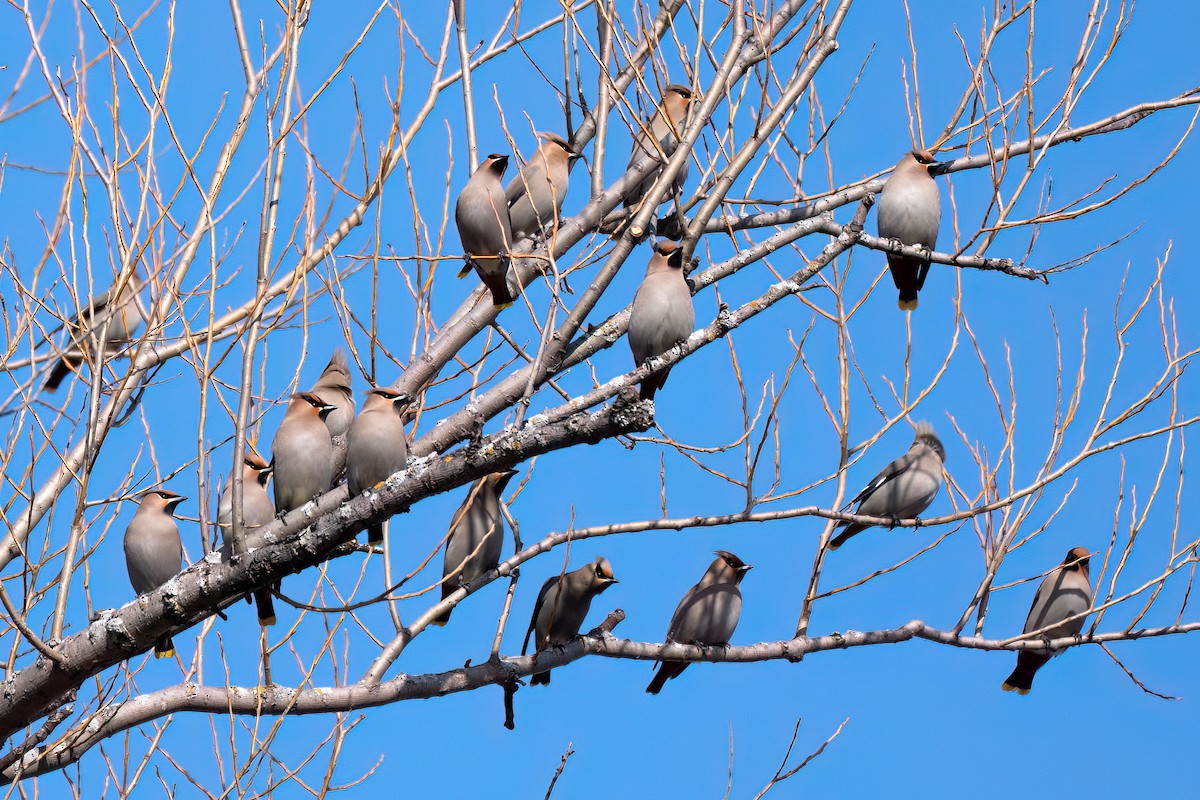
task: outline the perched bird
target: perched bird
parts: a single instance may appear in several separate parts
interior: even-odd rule
[[[244,454],[242,472],[242,520],[244,535],[248,538],[254,534],[256,529],[268,525],[275,518],[275,507],[266,487],[273,468],[260,456],[248,448]],[[232,474],[224,485],[218,504],[217,524],[221,531],[226,550],[233,554],[233,526],[234,522],[232,489],[233,479]],[[276,624],[272,594],[266,587],[255,590],[253,594],[260,625],[267,626]]]
[[[660,355],[691,334],[694,327],[694,310],[691,293],[683,272],[682,252],[677,243],[664,240],[658,243],[647,267],[646,274],[635,295],[628,324],[628,339],[636,367],[640,367],[651,357]],[[656,391],[664,385],[670,371],[669,367],[643,379],[640,389],[641,399],[653,400]]]
[[[330,360],[318,380],[309,391],[334,408],[326,418],[326,425],[332,438],[346,434],[355,416],[355,403],[352,391],[352,381],[346,353],[342,348],[336,348],[333,353]]]
[[[144,284],[140,271],[136,268],[123,282],[119,280],[102,293],[91,299],[66,325],[70,333],[71,343],[51,371],[43,386],[46,391],[55,392],[65,378],[82,363],[83,353],[92,351],[95,342],[101,343],[105,354],[119,349],[130,342],[143,321],[138,299]]]
[[[390,388],[376,388],[369,391],[361,412],[351,424],[347,437],[346,472],[349,492],[353,496],[380,483],[394,473],[405,468],[408,453],[402,414],[411,401],[411,397]],[[379,544],[383,542],[384,522],[377,522],[368,527],[368,544]]]
[[[892,462],[881,472],[852,500],[841,510],[863,515],[890,518],[897,520],[915,518],[932,503],[940,490],[945,451],[929,423],[920,422],[916,424],[915,438],[907,453]],[[847,528],[829,543],[828,550],[836,550],[852,537],[871,526],[842,522],[836,526]]]
[[[729,551],[717,550],[715,559],[697,584],[688,590],[673,613],[665,642],[714,646],[727,646],[739,622],[742,604],[742,599],[739,584],[751,567]],[[657,665],[659,669],[646,689],[649,694],[658,694],[667,680],[677,677],[689,666],[688,662],[664,661]]]
[[[649,156],[666,161],[672,156],[677,148],[684,128],[689,106],[693,96],[691,90],[679,84],[669,84],[666,89],[650,121],[641,125],[634,138],[634,143],[627,170],[633,168],[635,163]],[[625,207],[638,206],[663,170],[661,165],[648,174],[625,198]],[[678,195],[686,181],[690,165],[686,160],[676,175],[671,188],[671,195]]]
[[[1089,572],[1090,553],[1086,547],[1076,547],[1068,552],[1062,564],[1044,578],[1037,591],[1023,631],[1028,633],[1050,627],[1043,634],[1043,639],[1050,640],[1078,635],[1084,626],[1084,617],[1070,618],[1084,613],[1091,607],[1092,595]],[[1016,667],[1002,685],[1003,691],[1014,691],[1023,696],[1030,692],[1035,674],[1057,653],[1038,653],[1022,649],[1017,654]]]
[[[541,133],[542,143],[530,159],[506,188],[513,243],[552,225],[556,225],[567,191],[571,166],[581,155],[573,151],[566,140],[554,133]]]
[[[129,578],[133,588],[139,596],[154,591],[179,573],[183,556],[182,544],[177,524],[172,515],[175,508],[187,498],[165,489],[151,489],[139,494],[139,506],[125,532],[124,547]],[[175,652],[170,634],[163,634],[156,642],[154,652],[156,658],[172,657]]]
[[[944,173],[946,165],[936,162],[932,154],[924,150],[913,150],[901,158],[885,185],[878,203],[878,234],[880,238],[897,240],[906,245],[923,247],[932,251],[936,246],[940,222],[940,195],[934,176]],[[918,292],[924,285],[930,266],[930,260],[888,253],[887,258],[895,285],[899,292],[898,306],[902,310],[916,310],[918,303]]]
[[[592,599],[617,582],[607,558],[597,557],[594,561],[566,574],[551,577],[541,587],[523,644],[522,655],[526,654],[530,636],[534,634],[536,654],[552,646],[564,645],[577,635],[589,611]],[[531,685],[550,685],[550,670],[531,675]]]
[[[272,458],[274,498],[277,511],[283,513],[299,508],[330,488],[333,475],[333,443],[324,419],[336,408],[310,391],[293,395],[272,443]]]
[[[474,267],[484,284],[489,288],[495,306],[502,309],[511,305],[515,299],[509,287],[507,279],[511,247],[513,240],[508,203],[501,180],[507,167],[508,155],[490,154],[478,167],[465,186],[457,199],[455,217],[460,238],[466,257],[466,263],[458,275],[461,279]]]
[[[500,496],[507,484],[515,474],[515,469],[490,474],[473,482],[462,504],[453,515],[444,555],[443,580],[441,587],[442,600],[446,599],[462,585],[475,580],[497,566],[502,548],[504,527],[500,510]],[[430,624],[442,627],[449,621],[452,609],[448,608]]]

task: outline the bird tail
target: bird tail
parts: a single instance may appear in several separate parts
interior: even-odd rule
[[[1034,677],[1039,668],[1049,660],[1049,656],[1025,651],[1018,652],[1016,667],[1001,686],[1004,691],[1014,691],[1023,696],[1028,694],[1031,690]]]
[[[918,305],[918,299],[916,291],[911,293],[911,297],[906,297],[906,292],[901,292],[898,301],[898,308],[903,311],[912,311],[917,309]]]
[[[276,617],[273,605],[273,597],[270,590],[265,587],[254,591],[253,595],[257,610],[258,621],[261,626],[270,626],[276,624]]]
[[[457,278],[462,279],[472,271],[473,263],[471,259],[467,258],[464,262],[464,264],[457,274]]]
[[[835,551],[845,544],[851,538],[866,529],[864,526],[852,525],[847,527],[844,531],[829,542],[827,549],[830,551]]]
[[[507,269],[502,275],[480,273],[481,280],[490,290],[494,306],[502,311],[512,305],[516,298],[510,291],[507,280]]]
[[[551,674],[549,670],[546,671],[532,674],[530,682],[531,686],[536,685],[550,685],[551,681]]]
[[[688,662],[661,662],[658,667],[658,671],[646,689],[646,692],[652,694],[658,694],[664,686],[666,681],[678,677],[688,666]]]
[[[175,649],[173,644],[172,637],[168,634],[163,634],[156,642],[154,650],[155,659],[175,657]]]
[[[43,386],[43,390],[52,393],[58,389],[64,379],[72,373],[75,364],[71,359],[64,358],[57,362]]]
[[[384,523],[370,525],[367,530],[368,535],[367,540],[368,545],[377,546],[382,546],[384,542]]]
[[[669,368],[654,375],[650,375],[642,381],[640,388],[640,399],[653,401],[656,393],[660,389],[664,386],[670,370]]]

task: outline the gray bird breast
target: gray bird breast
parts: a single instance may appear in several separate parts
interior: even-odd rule
[[[873,516],[894,516],[904,519],[915,517],[928,508],[938,494],[940,483],[939,477],[920,468],[920,460],[903,474],[885,483],[861,504],[857,513]]]
[[[735,631],[740,618],[742,599],[739,587],[732,584],[718,584],[701,589],[685,608],[680,608],[682,612],[677,631],[671,632],[669,639],[683,643],[719,644],[728,642]]]
[[[694,325],[694,310],[690,293],[680,273],[659,272],[647,275],[635,296],[628,329],[628,336],[635,363],[640,364],[650,357],[662,354],[676,343],[692,333]]]
[[[930,249],[936,248],[940,222],[940,196],[936,183],[931,179],[914,181],[906,181],[903,186],[893,186],[894,181],[889,181],[884,190],[878,204],[878,231],[881,238],[898,240],[907,245],[922,245]]]

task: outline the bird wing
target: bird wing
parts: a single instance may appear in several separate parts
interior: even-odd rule
[[[561,576],[556,575],[547,579],[542,586],[537,597],[529,626],[525,635],[522,647],[521,655],[525,655],[527,651],[527,647],[529,639],[535,628],[537,619],[545,598],[551,587],[557,583]]]
[[[909,452],[893,461],[886,467],[856,496],[841,510],[848,511],[854,506],[860,505],[882,487],[889,482],[899,477],[912,469],[918,458],[916,454]]]

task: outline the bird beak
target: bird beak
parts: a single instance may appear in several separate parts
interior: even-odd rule
[[[943,162],[935,162],[927,166],[927,170],[932,177],[936,177],[942,175],[947,174],[952,163],[952,161],[947,161]]]
[[[740,573],[744,573],[754,568],[754,565],[745,564],[737,571]]]

